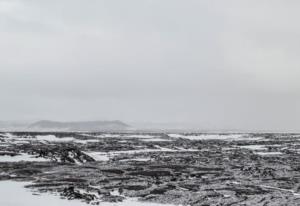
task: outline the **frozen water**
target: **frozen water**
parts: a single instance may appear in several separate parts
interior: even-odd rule
[[[28,190],[24,188],[25,185],[30,183],[19,182],[5,181],[0,181],[0,195],[1,193],[0,204],[2,206],[56,206],[87,206],[86,204],[78,201],[70,201],[61,199],[57,196],[49,194],[44,193],[40,195],[32,195],[31,191]]]
[[[87,206],[89,205],[78,200],[71,200],[61,199],[60,197],[53,194],[45,193],[38,195],[33,195],[30,190],[24,188],[24,186],[31,183],[18,182],[8,181],[0,181],[0,195],[1,193],[0,204],[2,206]],[[111,203],[101,202],[100,205],[107,206],[172,206],[169,204],[160,204],[156,203],[140,202],[136,200],[138,199],[133,198],[129,198],[124,201],[117,203]]]

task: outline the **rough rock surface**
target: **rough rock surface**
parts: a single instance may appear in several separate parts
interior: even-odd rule
[[[300,136],[295,134],[244,134],[239,138],[203,139],[198,140],[194,137],[201,134],[183,134],[177,138],[172,138],[166,134],[132,134],[74,133],[0,133],[0,180],[31,181],[32,185],[26,185],[38,192],[54,192],[68,199],[79,199],[89,204],[98,204],[104,201],[111,202],[121,202],[128,197],[137,197],[141,201],[145,201],[161,203],[171,203],[175,205],[229,205],[300,205]],[[47,161],[32,161],[28,160],[12,162],[1,161],[2,157],[16,157],[24,154],[31,155],[32,158],[42,158]],[[67,137],[73,137],[65,141],[57,141],[53,136],[62,140]],[[37,136],[47,137],[40,141]],[[187,137],[193,136],[192,140]]]

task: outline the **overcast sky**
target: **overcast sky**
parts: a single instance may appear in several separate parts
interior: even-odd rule
[[[128,122],[180,122],[201,128],[255,130],[300,130],[300,12],[300,2],[296,0],[187,0],[118,0],[114,1],[86,0],[0,0],[0,114],[2,120],[34,120],[41,119],[64,120],[107,120],[118,119]]]

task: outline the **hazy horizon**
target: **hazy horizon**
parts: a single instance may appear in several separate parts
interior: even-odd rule
[[[28,0],[0,0],[0,91],[1,95],[0,108],[1,120],[35,121],[40,120],[71,121],[104,120],[119,120],[130,123],[172,123],[185,125],[192,128],[236,130],[300,131],[300,104],[300,62],[298,58],[300,42],[297,35],[300,31],[298,24],[300,2],[295,1],[219,0],[190,1],[168,0],[164,1],[134,0],[113,2],[109,1],[57,0],[48,1]]]
[[[182,122],[128,122],[126,121],[109,119],[105,120],[94,119],[86,120],[77,120],[73,119],[69,121],[60,120],[42,119],[35,120],[10,120],[6,121],[0,120],[0,131],[11,131],[9,132],[18,131],[27,131],[27,127],[29,131],[44,132],[50,132],[54,130],[49,129],[31,130],[30,126],[40,122],[67,123],[77,123],[100,122],[112,122],[119,121],[128,125],[129,127],[124,130],[118,130],[125,132],[155,132],[153,133],[160,132],[184,132],[190,133],[188,132],[207,133],[300,133],[300,130],[294,129],[295,130],[269,129],[258,129],[252,128],[246,129],[228,128],[214,127],[210,125],[208,126],[200,126],[196,123],[194,124]],[[98,131],[101,132],[101,130]]]

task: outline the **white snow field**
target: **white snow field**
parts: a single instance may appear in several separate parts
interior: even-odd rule
[[[78,200],[70,200],[62,199],[54,194],[44,193],[36,195],[33,195],[32,191],[28,189],[24,188],[24,186],[31,183],[22,182],[4,181],[0,181],[0,195],[1,193],[0,204],[2,206],[87,206],[89,205]],[[173,206],[169,204],[160,204],[156,203],[140,202],[136,200],[138,199],[133,198],[129,198],[124,201],[117,203],[113,203],[101,202],[100,205],[103,206]]]

